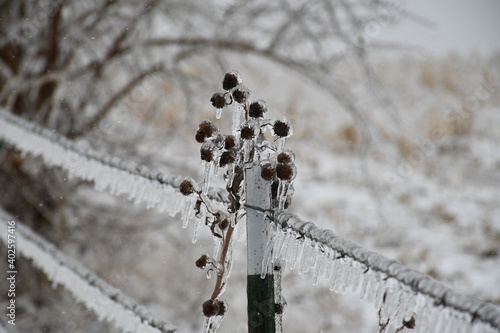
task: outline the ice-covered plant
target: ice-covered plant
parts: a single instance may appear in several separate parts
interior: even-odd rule
[[[287,118],[282,117],[274,121],[267,118],[268,105],[264,100],[250,100],[251,91],[243,84],[242,76],[236,71],[232,70],[225,74],[222,84],[223,92],[218,92],[213,95],[210,101],[216,109],[216,118],[219,119],[226,110],[232,109],[232,129],[230,134],[221,133],[216,123],[210,119],[201,121],[194,138],[201,144],[200,157],[205,168],[203,184],[199,186],[191,179],[184,179],[179,190],[188,197],[184,218],[183,226],[186,227],[189,219],[194,216],[194,232],[193,241],[196,241],[196,231],[203,223],[209,228],[215,240],[215,248],[213,256],[203,254],[196,262],[196,266],[207,271],[207,276],[216,275],[216,282],[211,297],[202,304],[203,313],[206,317],[204,332],[213,332],[218,328],[228,308],[227,304],[220,298],[225,288],[232,264],[232,243],[235,229],[245,215],[245,169],[260,166],[262,178],[271,184],[272,207],[282,209],[286,208],[290,205],[293,192],[293,181],[297,172],[294,162],[295,156],[290,150],[284,150],[285,140],[293,134],[292,124]],[[224,205],[209,199],[209,183],[212,173],[217,177],[219,168],[225,168],[223,176],[226,183],[227,199]]]

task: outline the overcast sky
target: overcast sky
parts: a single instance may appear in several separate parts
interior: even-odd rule
[[[377,38],[381,40],[390,40],[401,41],[421,46],[431,53],[437,55],[444,54],[453,49],[467,55],[474,49],[484,55],[488,55],[495,51],[500,53],[500,0],[478,0],[474,1],[466,0],[401,0],[402,7],[427,18],[436,24],[434,28],[428,28],[407,20],[400,22],[398,26],[390,28],[382,28]]]

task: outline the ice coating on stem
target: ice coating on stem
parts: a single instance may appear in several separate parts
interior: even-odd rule
[[[210,175],[213,163],[211,162],[205,162],[204,160],[204,175],[203,188],[202,193],[205,195],[209,194],[208,193],[210,182]]]
[[[233,136],[237,137],[239,134],[240,122],[242,113],[244,112],[244,108],[242,104],[236,103],[234,105],[233,111],[231,132]]]
[[[203,330],[204,333],[216,333],[222,322],[223,316],[216,315],[218,316],[207,317],[205,320]]]

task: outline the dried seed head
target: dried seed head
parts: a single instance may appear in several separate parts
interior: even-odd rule
[[[197,260],[196,260],[195,264],[197,268],[203,269],[205,268],[207,264],[209,259],[208,255],[204,254]]]
[[[226,135],[225,138],[225,144],[224,148],[226,149],[230,149],[236,146],[236,138],[232,135]]]
[[[222,109],[226,104],[226,99],[224,95],[224,93],[214,93],[211,98],[210,101],[211,101],[213,106],[218,109]]]
[[[408,321],[404,320],[403,323],[404,327],[411,329],[414,329],[416,324],[416,321],[414,316],[412,316]]]
[[[245,86],[240,84],[241,85],[236,86],[232,94],[233,97],[236,102],[241,104],[246,102],[250,94],[250,90]]]
[[[215,146],[210,142],[204,142],[201,147],[200,150],[200,154],[201,160],[208,162],[209,162],[213,161],[214,157],[214,150]]]
[[[195,138],[197,142],[202,143],[205,141],[206,137],[205,132],[203,130],[199,129],[198,129],[196,133]]]
[[[259,127],[254,123],[250,122],[246,122],[241,125],[240,131],[240,135],[242,139],[246,140],[250,140],[254,138],[258,135]]]
[[[207,317],[212,317],[218,315],[222,316],[226,313],[227,309],[225,303],[219,300],[210,300],[212,299],[205,301],[202,306],[203,312],[203,314]]]
[[[276,120],[273,126],[274,135],[284,138],[290,137],[293,133],[293,128],[291,123],[287,118],[283,117],[277,120]]]
[[[258,100],[251,103],[249,109],[249,116],[253,118],[263,118],[264,115],[267,111],[267,103],[262,100]]]
[[[223,230],[224,230],[229,226],[229,222],[227,218],[223,220],[219,223],[219,226],[222,231]]]
[[[246,126],[241,128],[241,138],[245,140],[250,140],[254,138],[255,137],[254,132],[252,128],[248,126]]]
[[[261,164],[261,177],[265,180],[269,181],[273,181],[276,177],[276,169],[274,164],[270,162],[263,162],[265,163]]]
[[[226,313],[228,308],[225,302],[223,301],[218,301],[219,303],[219,311],[218,315],[222,316]]]
[[[295,155],[292,151],[288,150],[286,151],[280,152],[277,157],[278,164],[279,163],[290,164],[294,162],[295,160]]]
[[[210,300],[212,299],[205,301],[202,305],[203,313],[206,317],[210,317],[215,316],[218,314],[220,309],[219,306],[218,302],[215,300]]]
[[[195,192],[195,187],[194,182],[190,179],[186,179],[182,181],[179,188],[180,192],[184,195],[187,196]]]
[[[235,70],[231,70],[225,74],[222,84],[224,90],[228,91],[240,84],[242,83],[242,78],[240,74],[236,71]]]
[[[209,119],[204,119],[206,120],[201,121],[199,125],[198,131],[202,133],[206,137],[204,138],[209,138],[216,135],[219,131],[217,126],[215,122],[213,120]]]
[[[220,167],[224,167],[227,165],[235,162],[237,154],[237,150],[234,148],[230,148],[232,149],[227,150],[222,153],[220,158],[219,165]]]
[[[277,167],[276,168],[276,173],[277,177],[281,180],[288,181],[292,181],[295,177],[296,173],[296,169],[295,165],[291,164],[278,163]]]

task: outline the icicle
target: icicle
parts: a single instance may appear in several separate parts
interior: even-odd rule
[[[424,301],[421,301],[422,306],[420,311],[416,322],[415,333],[423,333],[428,332],[429,325],[430,321],[430,305],[429,301],[426,296],[421,295],[423,296],[419,297],[419,298]]]
[[[378,309],[382,306],[384,296],[387,290],[384,282],[382,281],[377,281],[376,288],[376,292],[374,300],[375,304],[375,308]]]
[[[277,253],[275,257],[279,259],[285,259],[285,254],[288,249],[289,245],[292,240],[293,235],[289,232],[285,232],[285,237],[281,245],[281,247],[276,249]]]
[[[213,258],[218,261],[220,255],[220,251],[222,247],[222,241],[220,238],[216,237],[214,237],[214,250],[212,258]]]
[[[299,269],[299,274],[302,274],[307,272],[308,270],[308,261],[310,257],[312,254],[311,252],[313,251],[312,246],[312,244],[307,240],[306,239],[305,243],[303,252],[301,257]]]
[[[185,198],[185,204],[184,209],[182,215],[182,227],[184,230],[187,226],[189,222],[190,217],[192,216],[191,212],[193,212],[194,205],[196,198],[191,195]]]
[[[282,247],[287,235],[285,231],[281,230],[279,230],[279,231],[275,233],[273,239],[274,245],[273,256],[273,260],[277,260],[279,256],[279,252]]]
[[[291,258],[291,262],[290,269],[293,270],[295,269],[297,263],[300,263],[303,255],[305,245],[305,241],[302,239],[296,241],[300,242],[299,243],[297,247],[297,252],[296,256]]]
[[[277,151],[279,152],[283,151],[285,143],[285,138],[280,137],[280,138],[277,139]]]
[[[254,160],[253,154],[254,150],[255,149],[253,140],[245,140],[243,144],[243,162],[245,163],[250,162]]]
[[[273,258],[273,248],[276,242],[275,241],[275,234],[268,239],[264,253],[263,261],[261,267],[261,273],[260,275],[261,279],[264,279],[268,272],[267,271],[267,267],[269,267],[269,265]]]
[[[227,176],[227,187],[230,188],[231,188],[234,180],[236,163],[231,163],[228,167],[226,174]]]
[[[361,291],[360,289],[359,298],[362,302],[363,301],[367,300],[367,294],[371,287],[370,284],[370,275],[371,275],[370,271],[368,271],[362,274],[362,276]]]
[[[246,223],[243,221],[237,224],[237,239],[238,241],[242,241],[245,239],[246,233]],[[234,214],[231,214],[232,218],[233,222],[234,220]]]
[[[286,252],[283,260],[290,264],[291,269],[295,266],[295,262],[296,262],[299,251],[299,250],[301,243],[296,239],[296,235],[294,232],[290,232],[291,238]]]
[[[205,169],[204,170],[204,178],[203,189],[202,193],[205,195],[207,195],[209,187],[210,175],[212,164],[211,162],[203,162],[204,164]]]
[[[325,256],[324,252],[315,251],[318,252],[319,252],[317,256],[316,262],[314,266],[313,273],[313,286],[315,286],[317,285],[320,274],[325,265],[326,259],[325,261]]]
[[[357,294],[357,292],[360,286],[361,271],[356,262],[353,262],[351,266],[351,279],[350,290],[355,294]]]
[[[320,274],[322,276],[327,280],[330,280],[332,271],[331,269],[333,262],[333,258],[331,254],[332,253],[325,253],[325,261],[323,265],[322,266]]]
[[[416,311],[417,299],[417,295],[415,294],[411,291],[405,291],[402,299],[401,310],[401,316],[402,314],[401,320],[408,322]]]
[[[193,228],[193,232],[192,243],[196,243],[197,239],[197,234],[200,227],[202,223],[202,219],[200,218],[195,218],[194,221]],[[204,215],[203,218],[204,220]]]
[[[387,290],[387,293],[384,301],[381,306],[381,311],[389,318],[391,318],[391,321],[394,322],[397,316],[400,301],[401,293],[402,292],[397,289],[389,287]],[[401,324],[398,322],[396,322],[396,324]]]
[[[279,182],[277,194],[278,204],[278,208],[283,210],[286,202],[287,196],[288,182],[280,180]]]
[[[337,258],[338,264],[338,273],[333,291],[336,293],[340,293],[344,291],[345,287],[344,288],[346,276],[348,273],[348,271],[346,263],[342,258],[338,259]]]
[[[240,128],[240,123],[241,115],[243,112],[243,107],[241,104],[237,103],[235,103],[232,120],[232,135],[236,137],[237,137],[239,128]]]
[[[439,315],[437,317],[437,321],[435,321],[435,326],[436,332],[446,332],[447,324],[450,320],[450,312],[449,308],[445,307],[439,307],[438,310]]]
[[[336,260],[333,260],[331,268],[330,281],[330,288],[329,286],[330,291],[334,291],[335,290],[335,286],[337,282],[339,271],[338,267],[339,265],[339,259],[334,259]]]
[[[222,110],[224,109],[220,108],[217,108],[216,111],[216,119],[220,119],[222,114]]]

